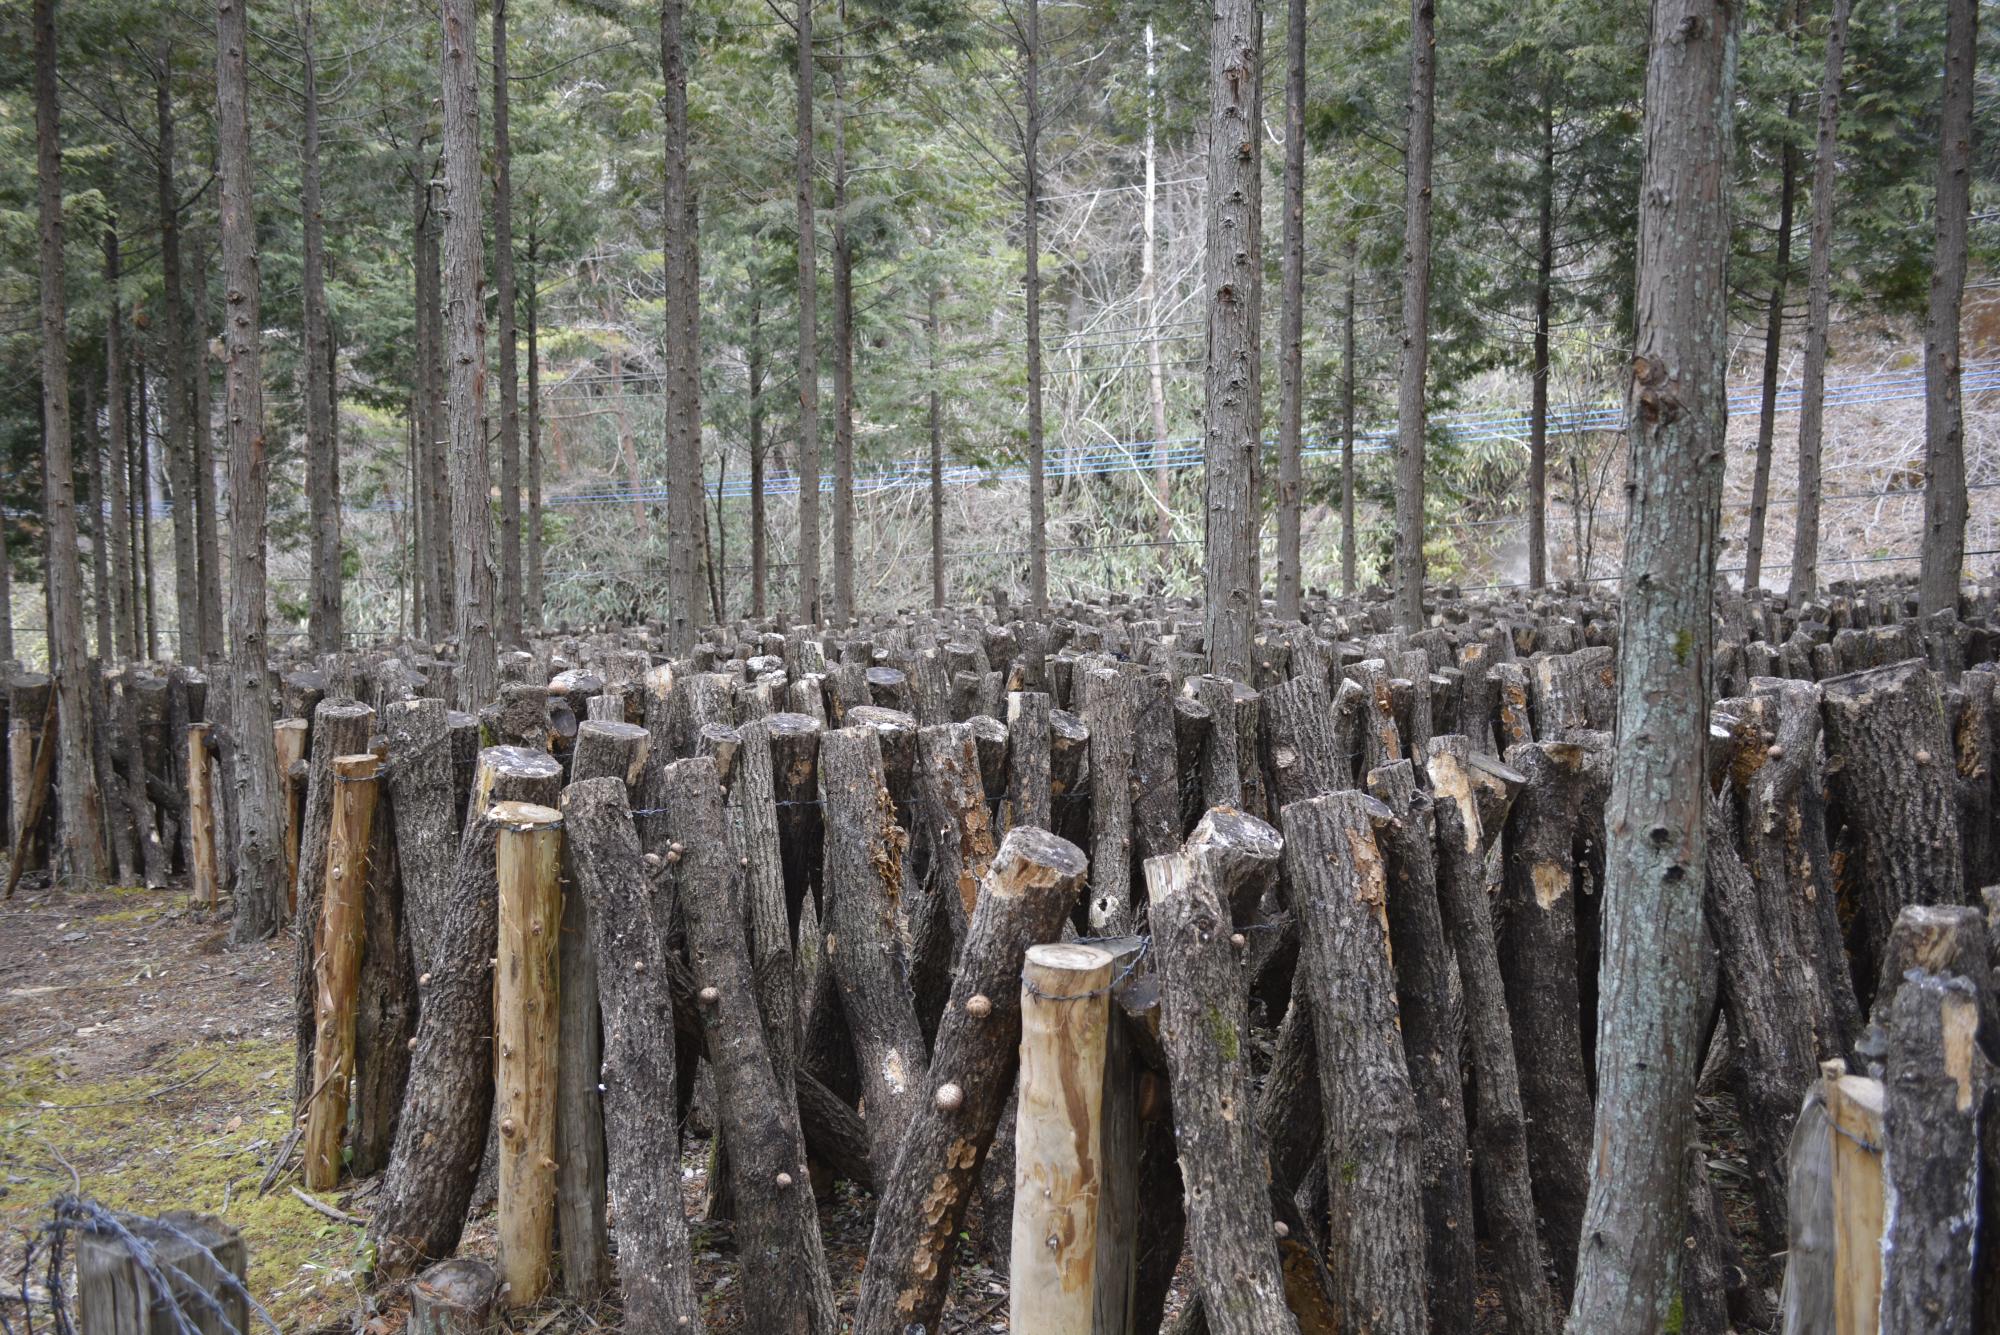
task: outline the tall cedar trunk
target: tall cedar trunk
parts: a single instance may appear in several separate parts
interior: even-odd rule
[[[660,34],[666,117],[664,198],[666,307],[666,441],[669,472],[669,538],[668,547],[669,649],[678,655],[689,651],[704,621],[699,547],[703,539],[699,358],[698,225],[695,198],[690,182],[689,130],[682,0],[662,0]]]
[[[1423,626],[1424,536],[1424,477],[1427,422],[1426,387],[1428,352],[1435,69],[1435,17],[1433,0],[1411,0],[1412,23],[1407,127],[1402,309],[1402,344],[1397,416],[1394,549],[1394,615],[1400,627],[1413,632]]]
[[[1279,432],[1277,617],[1285,621],[1298,621],[1301,595],[1302,409],[1302,361],[1305,157],[1304,124],[1306,19],[1305,0],[1287,0],[1287,26],[1282,281],[1279,344],[1280,413]]]
[[[1205,279],[1208,288],[1204,426],[1206,466],[1204,585],[1205,639],[1211,673],[1248,682],[1257,597],[1252,578],[1256,533],[1255,457],[1261,442],[1261,388],[1257,380],[1256,289],[1261,280],[1255,243],[1261,134],[1255,115],[1258,0],[1225,0],[1212,10],[1209,47],[1210,137],[1207,171]]]
[[[163,37],[155,55],[156,176],[162,280],[166,374],[163,419],[169,485],[173,492],[176,620],[176,658],[184,664],[201,661],[200,599],[197,580],[194,477],[190,435],[190,372],[186,357],[188,312],[183,290],[179,202],[175,178],[175,132],[170,81],[171,48]]]
[[[1827,362],[1831,276],[1831,243],[1838,150],[1838,130],[1846,31],[1853,0],[1833,0],[1821,89],[1814,165],[1808,284],[1808,305],[1798,437],[1797,507],[1788,593],[1788,603],[1795,608],[1814,597],[1817,589],[1824,385]]]
[[[443,502],[442,463],[440,457],[439,386],[441,329],[439,315],[440,266],[437,244],[437,218],[428,168],[419,162],[414,237],[416,325],[415,350],[417,361],[415,384],[417,408],[416,487],[418,491],[419,537],[417,567],[425,634],[435,642],[449,633],[450,578],[449,512]]]
[[[751,530],[752,617],[761,620],[767,615],[768,565],[765,493],[765,420],[764,385],[766,370],[762,330],[762,282],[753,276],[750,295],[748,358],[748,398],[750,475],[749,491]]]
[[[540,394],[538,344],[538,238],[531,224],[526,245],[529,268],[526,298],[527,404],[525,582],[523,616],[525,627],[540,628],[543,618],[544,582],[542,540],[542,464],[540,434]]]
[[[311,0],[301,6],[302,91],[303,95],[302,197],[303,269],[301,297],[305,345],[307,485],[311,525],[309,591],[309,642],[316,653],[338,652],[342,643],[339,465],[333,431],[332,344],[325,286],[325,249],[321,191],[319,109],[314,47],[314,18]]]
[[[836,0],[836,33],[832,74],[834,159],[832,168],[833,206],[832,228],[834,325],[834,525],[833,540],[834,590],[830,620],[837,626],[845,626],[855,612],[853,562],[854,525],[853,322],[852,257],[846,219],[848,163],[846,145],[845,66],[846,0]]]
[[[48,647],[57,696],[59,853],[54,865],[58,879],[102,884],[111,872],[102,837],[102,809],[89,742],[90,709],[73,484],[64,275],[61,143],[58,112],[54,0],[35,0],[33,12],[41,289],[44,508],[47,531],[45,582],[48,607]]]
[[[476,711],[494,697],[496,666],[492,567],[490,553],[489,468],[484,436],[486,330],[480,210],[481,179],[475,32],[472,0],[442,0],[442,66],[445,181],[447,186],[446,246],[449,382],[446,411],[449,442],[448,472],[451,490],[451,545],[455,555],[453,614],[460,658],[458,679],[461,707]]]
[[[1728,207],[1735,7],[1712,0],[1664,0],[1656,6],[1646,92],[1645,161],[1638,253],[1637,350],[1630,398],[1630,514],[1618,677],[1617,751],[1606,818],[1605,877],[1596,1052],[1598,1121],[1570,1329],[1578,1335],[1636,1335],[1661,1329],[1676,1294],[1686,1194],[1684,1170],[1702,1023],[1702,968],[1709,947],[1703,920],[1708,677],[1712,640],[1711,597],[1726,421]]]
[[[136,429],[132,435],[131,465],[133,474],[130,490],[132,508],[136,515],[130,548],[133,555],[132,578],[134,586],[134,640],[139,638],[138,616],[140,599],[143,594],[145,656],[151,660],[159,658],[152,539],[152,467],[149,448],[147,394],[148,383],[142,351],[136,362],[135,385],[138,408]]]
[[[205,241],[199,239],[193,244],[188,287],[192,297],[191,314],[183,329],[184,363],[193,382],[192,457],[195,471],[196,545],[200,560],[197,577],[200,610],[202,662],[217,662],[224,653],[221,544],[215,472],[212,379],[208,347],[210,320],[207,253]]]
[[[77,445],[83,456],[83,512],[90,517],[85,525],[90,543],[89,598],[93,612],[95,636],[92,642],[97,658],[109,660],[116,656],[111,611],[113,592],[107,553],[108,544],[107,525],[119,528],[117,511],[108,511],[104,501],[104,453],[97,435],[98,395],[94,387],[86,383],[83,398],[83,419]],[[107,416],[123,418],[115,412]]]
[[[424,285],[420,299],[428,329],[428,354],[424,362],[424,392],[429,429],[424,438],[425,462],[421,475],[429,491],[429,565],[436,615],[431,635],[439,641],[452,635],[457,553],[452,538],[452,516],[448,457],[448,430],[445,418],[446,366],[445,292],[441,243],[443,213],[431,169],[424,170],[426,248],[422,253]]]
[[[1355,411],[1356,295],[1359,260],[1358,238],[1349,238],[1344,302],[1341,386],[1341,485],[1342,527],[1341,550],[1342,595],[1352,597],[1356,586],[1355,483],[1354,461]]]
[[[1040,212],[1041,194],[1039,154],[1042,119],[1040,96],[1040,0],[1025,0],[1021,30],[1023,49],[1023,199],[1025,318],[1029,476],[1029,597],[1038,616],[1046,612],[1047,603],[1046,477],[1044,464],[1043,351],[1041,340]]]
[[[945,564],[942,429],[942,407],[938,361],[940,326],[937,308],[938,294],[934,285],[927,293],[926,347],[929,375],[927,414],[929,458],[932,601],[934,609],[946,606],[947,592]]]
[[[421,172],[414,172],[415,198],[411,237],[413,320],[409,469],[413,523],[412,550],[412,614],[420,638],[438,638],[430,534],[435,522],[428,479],[432,430],[428,377],[431,354],[427,271],[435,272],[428,231],[428,185]]]
[[[797,553],[799,623],[817,623],[819,598],[820,472],[818,385],[816,242],[814,230],[814,189],[812,9],[815,0],[798,0],[796,31],[798,58],[796,85],[796,151],[795,174],[799,323],[797,370],[799,400],[798,449],[799,500]]]
[[[1974,73],[1978,17],[1976,0],[1949,0],[1929,300],[1925,329],[1925,517],[1919,588],[1920,614],[1956,608],[1963,564],[1968,507],[1960,381],[1960,313],[1966,272]]]
[[[131,513],[129,424],[124,411],[126,385],[124,311],[118,295],[121,278],[118,240],[114,226],[107,226],[104,233],[105,278],[109,299],[105,340],[107,421],[106,454],[101,473],[110,483],[96,499],[105,509],[92,511],[97,523],[98,547],[106,549],[107,578],[99,584],[100,603],[109,591],[110,644],[100,638],[99,656],[109,661],[118,658],[128,662],[139,658],[138,624],[132,591],[134,583],[133,550],[130,542],[129,517]]]
[[[224,336],[227,359],[225,419],[230,449],[229,751],[234,791],[234,940],[242,944],[270,936],[286,913],[285,859],[274,736],[272,676],[268,669],[265,542],[268,476],[261,378],[260,282],[254,207],[246,51],[248,38],[246,0],[219,0],[217,35],[217,109],[221,233],[227,307]]]
[[[517,346],[517,300],[513,249],[507,17],[507,0],[492,0],[493,228],[496,300],[498,372],[501,413],[499,442],[501,475],[500,512],[499,633],[504,644],[519,645],[523,638],[523,592],[521,538],[521,441]]]
[[[12,611],[12,583],[11,558],[8,553],[5,519],[0,515],[0,664],[15,662]]]
[[[1789,137],[1798,112],[1798,98],[1795,92],[1787,100],[1784,122],[1786,138],[1780,152],[1780,187],[1772,288],[1767,302],[1757,435],[1756,439],[1742,587],[1745,593],[1761,586],[1765,532],[1786,297],[1790,275],[1792,235],[1799,153]],[[1796,48],[1800,18],[1800,0],[1793,0],[1780,19]]]
[[[1554,77],[1547,75],[1542,88],[1541,143],[1537,179],[1537,211],[1538,219],[1529,433],[1528,500],[1528,584],[1537,590],[1546,584],[1546,474],[1550,365],[1550,330],[1553,298],[1555,154],[1554,119]]]
[[[1161,546],[1159,557],[1163,566],[1171,562],[1173,519],[1171,500],[1172,470],[1168,463],[1167,421],[1159,314],[1159,288],[1156,257],[1157,205],[1157,149],[1158,82],[1154,27],[1149,21],[1145,28],[1146,74],[1146,119],[1144,157],[1144,192],[1141,249],[1141,297],[1145,304],[1148,393],[1153,442],[1155,504],[1157,509],[1156,537]]]

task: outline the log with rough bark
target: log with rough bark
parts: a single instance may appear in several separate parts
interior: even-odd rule
[[[1576,1251],[1589,1184],[1587,1155],[1593,1112],[1583,1041],[1577,941],[1577,887],[1585,873],[1575,850],[1592,756],[1584,746],[1569,742],[1534,742],[1510,748],[1505,763],[1524,778],[1505,830],[1505,866],[1498,940],[1523,1100],[1530,1113],[1528,1144],[1546,1255],[1557,1271],[1559,1289],[1566,1294],[1574,1283]]]
[[[909,972],[919,1023],[928,1038],[933,1036],[951,985],[951,977],[983,879],[996,850],[971,724],[940,724],[921,730],[911,827],[928,851],[928,884],[916,893]]]
[[[620,721],[589,720],[579,726],[571,756],[570,776],[572,782],[587,778],[610,776],[620,778],[630,788],[635,788],[642,778],[650,748],[650,734],[642,727]]]
[[[421,1007],[408,1084],[389,1165],[369,1224],[380,1271],[387,1275],[406,1274],[425,1261],[445,1257],[456,1248],[480,1168],[493,1101],[492,984],[490,962],[495,956],[498,920],[495,850],[498,825],[489,807],[508,800],[552,807],[559,798],[560,766],[552,757],[518,748],[496,747],[482,751],[474,787],[482,802],[460,841],[456,876],[435,923],[430,959],[420,962]]]
[[[349,1088],[355,1072],[355,1015],[361,970],[369,842],[375,809],[378,758],[372,754],[333,756],[331,763],[333,788],[323,891],[320,897],[315,980],[316,1026],[302,1162],[304,1181],[308,1190],[330,1191],[339,1181],[349,1102]]]
[[[1087,921],[1092,936],[1118,936],[1130,930],[1134,917],[1131,891],[1132,809],[1130,778],[1133,735],[1134,692],[1131,678],[1114,668],[1092,670],[1083,678],[1083,720],[1090,733],[1091,806],[1090,883],[1086,897]]]
[[[411,1041],[417,1021],[418,992],[395,827],[393,796],[379,779],[368,857],[364,942],[356,1024],[356,1085],[350,1169],[355,1177],[373,1176],[387,1165],[407,1081]]]
[[[426,970],[433,955],[438,923],[445,912],[453,878],[458,831],[452,749],[445,703],[437,699],[417,699],[393,703],[382,714],[389,755],[388,784],[412,959],[419,972]]]
[[[679,1128],[676,1123],[675,1027],[665,951],[655,914],[656,889],[645,869],[623,780],[606,777],[572,783],[562,794],[566,852],[578,895],[588,901],[592,948],[599,961],[604,1043],[602,1076],[609,1195],[617,1209],[621,1244],[616,1261],[628,1322],[635,1331],[702,1330],[701,1303],[696,1299],[678,1166]]]
[[[727,1142],[737,1250],[743,1261],[742,1291],[749,1327],[761,1332],[833,1335],[841,1325],[832,1295],[795,1104],[784,1099],[767,1050],[746,934],[741,875],[724,830],[721,788],[712,761],[699,757],[671,764],[664,773],[669,838],[679,902],[687,922],[689,959],[697,992],[698,1016],[715,1082],[718,1129]],[[842,730],[829,734],[830,776],[843,769]]]
[[[1209,723],[1206,745],[1201,754],[1199,774],[1202,810],[1219,806],[1241,807],[1244,801],[1235,700],[1237,683],[1224,676],[1204,675],[1190,679],[1183,689],[1208,709]]]
[[[301,840],[301,853],[295,892],[295,968],[294,1005],[296,1040],[293,1094],[295,1104],[303,1106],[314,1088],[313,1062],[320,902],[327,875],[327,861],[337,787],[334,758],[367,753],[376,714],[369,706],[346,700],[322,702],[316,711],[311,764]]]
[[[981,881],[959,968],[938,1029],[926,1092],[882,1190],[854,1328],[857,1335],[899,1335],[914,1323],[935,1330],[950,1281],[960,1227],[1016,1072],[1021,1031],[1020,989],[1017,984],[1029,946],[1055,936],[1074,901],[1087,864],[1080,849],[1043,831],[1025,827],[1010,832]]]
[[[1008,705],[1009,756],[1007,805],[1003,823],[1008,830],[1018,827],[1053,828],[1050,807],[1051,707],[1048,694],[1038,691],[1017,691],[1010,694]]]
[[[1027,949],[1019,983],[1021,1040],[1015,1138],[1015,1183],[1010,1262],[1010,1328],[1059,1335],[1090,1335],[1093,1325],[1100,1171],[1097,1152],[1111,977],[1111,955],[1088,945],[1042,944]]]
[[[1430,794],[1417,787],[1412,763],[1404,759],[1369,773],[1368,792],[1395,814],[1377,833],[1388,874],[1387,911],[1402,1042],[1417,1113],[1421,1161],[1430,1325],[1433,1330],[1462,1330],[1471,1326],[1475,1293],[1471,1184],[1467,1170],[1468,1144],[1460,1055],[1464,1034],[1458,972],[1444,934],[1438,901],[1436,823]]]
[[[1472,1128],[1471,1145],[1503,1309],[1511,1335],[1553,1335],[1560,1322],[1549,1292],[1535,1216],[1520,1082],[1486,886],[1486,856],[1523,777],[1492,762],[1475,763],[1465,736],[1433,737],[1427,760],[1437,826],[1437,876],[1443,921],[1457,959],[1478,1114]]]
[[[899,918],[905,836],[895,820],[894,807],[883,784],[879,742],[873,729],[859,727],[826,732],[820,747],[820,772],[826,834],[825,869],[828,889],[825,925],[835,989],[858,1059],[874,1163],[893,1163],[900,1136],[921,1096],[927,1055],[905,969],[904,934]]]
[[[781,1097],[792,1098],[799,1039],[799,998],[795,959],[783,881],[769,724],[759,719],[743,725],[741,759],[730,803],[743,858],[752,966],[767,1050]]]
[[[429,1267],[411,1285],[410,1335],[479,1335],[490,1328],[493,1308],[501,1280],[496,1270],[486,1262],[471,1258],[454,1258]]]
[[[1282,814],[1288,887],[1302,942],[1299,976],[1306,981],[1312,1008],[1326,1130],[1325,1151],[1333,1228],[1327,1256],[1346,1329],[1420,1332],[1425,1329],[1427,1284],[1418,1117],[1398,1024],[1387,909],[1388,880],[1373,826],[1391,814],[1379,803],[1351,790],[1292,804]]]
[[[1351,769],[1335,735],[1332,704],[1325,683],[1312,678],[1295,677],[1263,692],[1264,724],[1261,733],[1273,807],[1280,810],[1292,802],[1351,786]]]
[[[498,1186],[498,1245],[507,1306],[520,1307],[539,1301],[549,1283],[556,1202],[557,1045],[559,1036],[557,948],[562,916],[560,812],[552,807],[501,801],[489,813],[498,826],[495,851],[498,910],[495,1004],[496,1108],[499,1137]]]
[[[1889,1009],[1883,1119],[1884,1228],[1880,1328],[1884,1335],[1973,1330],[1979,1265],[1993,1264],[1975,1253],[1981,1123],[1995,1075],[1976,1038],[1980,1005],[1976,987],[1967,980],[1914,969],[1901,980]]]
[[[1966,896],[1960,857],[1952,748],[1935,674],[1924,661],[1915,659],[1827,679],[1821,683],[1828,784],[1844,824],[1843,897],[1858,905],[1861,915],[1856,988],[1873,983],[1887,935],[1905,904],[1962,904]]]
[[[1180,789],[1174,709],[1176,698],[1171,678],[1163,672],[1150,671],[1137,678],[1133,723],[1133,750],[1129,769],[1134,862],[1142,866],[1145,859],[1178,851],[1182,836]]]
[[[822,882],[823,850],[823,816],[818,800],[818,758],[823,728],[817,720],[799,713],[775,712],[764,720],[769,733],[774,791],[777,805],[786,900],[792,932],[798,932],[802,906],[809,895],[817,896]]]

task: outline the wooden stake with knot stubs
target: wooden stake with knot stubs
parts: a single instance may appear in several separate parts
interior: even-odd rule
[[[535,1303],[546,1289],[550,1275],[555,1201],[555,1116],[558,1032],[556,951],[562,900],[559,868],[561,815],[553,808],[524,802],[499,802],[489,813],[497,826],[496,861],[499,902],[498,965],[496,979],[496,1098],[500,1138],[498,1183],[500,1263],[509,1307]]]
[[[355,1016],[362,957],[368,850],[376,804],[378,758],[372,754],[338,756],[332,761],[334,785],[318,933],[313,1091],[309,1101],[304,1146],[304,1178],[309,1190],[330,1190],[338,1184],[342,1164],[341,1149],[347,1121],[349,1090],[355,1068]]]

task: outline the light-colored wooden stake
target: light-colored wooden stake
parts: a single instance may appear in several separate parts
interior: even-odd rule
[[[193,898],[213,909],[219,905],[219,871],[217,861],[215,812],[209,740],[211,725],[205,722],[189,724],[187,736],[188,759],[186,791],[191,837],[191,869]]]
[[[286,875],[285,881],[289,915],[297,911],[297,880],[300,856],[301,820],[301,788],[294,774],[294,767],[302,762],[306,752],[308,721],[301,718],[285,718],[274,722],[274,741],[279,778],[278,791],[283,802]]]
[[[363,949],[367,859],[375,808],[379,759],[373,753],[333,757],[333,806],[317,934],[316,985],[316,1021],[312,1096],[308,1102],[303,1158],[305,1185],[310,1190],[330,1190],[338,1185],[355,1057],[355,1018]]]
[[[557,950],[562,904],[560,884],[560,813],[531,803],[499,802],[491,808],[499,828],[496,851],[499,916],[496,995],[499,1257],[506,1305],[517,1307],[537,1302],[549,1285],[556,1192],[555,1127],[558,1072],[558,1003]]]
[[[1046,1335],[1089,1335],[1093,1327],[1100,1183],[1099,1146],[1112,956],[1094,946],[1047,944],[1029,948],[1022,975],[1022,1031],[1016,1131],[1016,1167],[1011,1255],[1011,1329]]]
[[[1880,1081],[1847,1074],[1844,1061],[1823,1062],[1822,1093],[1828,1117],[1833,1169],[1835,1314],[1834,1335],[1872,1335],[1878,1329],[1883,1277],[1881,1246],[1884,1226],[1883,1166],[1882,1161],[1884,1092]]]

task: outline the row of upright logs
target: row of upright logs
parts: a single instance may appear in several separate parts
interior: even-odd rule
[[[1617,606],[1564,593],[1482,604],[1446,598],[1426,631],[1393,634],[1379,604],[1321,603],[1306,625],[1264,625],[1248,682],[1208,674],[1197,612],[1158,601],[1066,608],[1046,621],[937,612],[841,629],[723,626],[674,659],[647,627],[549,638],[500,659],[500,696],[472,714],[448,707],[457,673],[429,647],[331,659],[286,672],[280,754],[293,747],[299,1109],[308,1182],[380,1173],[369,1224],[382,1274],[408,1274],[453,1255],[474,1202],[497,1200],[505,1303],[531,1303],[551,1285],[590,1300],[615,1279],[638,1329],[703,1326],[679,1184],[695,1126],[707,1131],[708,1216],[732,1225],[748,1328],[780,1332],[937,1330],[966,1238],[1011,1274],[1014,1330],[1158,1331],[1182,1256],[1193,1261],[1179,1331],[1468,1331],[1488,1290],[1514,1332],[1559,1330],[1589,1190],[1603,825],[1615,739]],[[1874,1251],[1882,1329],[1931,1329],[1892,1314],[1955,1301],[2000,1331],[1949,1189],[1996,1180],[1991,1078],[1965,1052],[1994,1046],[1993,948],[1976,890],[1997,881],[1994,591],[1923,623],[1892,585],[1844,589],[1808,608],[1727,596],[1717,604],[1706,914],[1716,951],[1702,1091],[1727,1100],[1740,1126],[1752,1222],[1737,1228],[1700,1153],[1692,1158],[1682,1330],[1865,1328],[1812,1322],[1813,1263],[1844,1282],[1867,1258],[1811,1232],[1795,1170],[1859,1080],[1880,1076],[1893,1247]],[[827,1267],[816,1207],[838,1177],[875,1196],[874,1240],[849,1311]],[[185,800],[149,828],[200,842],[203,723],[184,732]],[[1904,942],[1930,910],[1954,910],[1951,954]],[[1989,1249],[1997,1213],[1984,1204],[1969,1227]],[[1776,1312],[1777,1255],[1797,1272]]]

